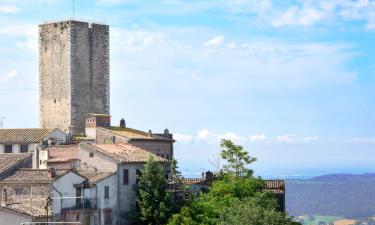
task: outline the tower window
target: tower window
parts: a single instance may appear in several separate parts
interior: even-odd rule
[[[56,101],[58,100],[54,99],[54,103],[58,102]]]

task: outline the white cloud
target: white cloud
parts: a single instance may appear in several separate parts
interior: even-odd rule
[[[1,84],[5,83],[13,79],[18,76],[18,70],[12,70],[5,73],[5,74],[1,76],[0,74],[0,84]]]
[[[189,143],[194,141],[199,142],[204,142],[210,144],[217,144],[223,139],[230,140],[236,143],[240,143],[249,142],[253,143],[257,142],[261,142],[269,144],[272,143],[285,143],[289,144],[304,143],[309,143],[316,142],[320,140],[317,136],[300,136],[293,134],[280,135],[273,138],[272,137],[268,137],[264,134],[257,134],[251,135],[247,137],[231,132],[221,133],[223,134],[213,132],[207,129],[203,129],[198,131],[196,135],[186,134],[181,134],[177,133],[175,136],[175,139],[183,143]]]
[[[218,47],[224,43],[224,38],[222,35],[218,35],[213,37],[205,43],[205,46],[210,47]]]
[[[5,75],[5,77],[12,78],[17,76],[18,75],[18,71],[17,70],[13,70],[9,72]]]
[[[357,137],[352,140],[354,143],[367,144],[375,144],[375,138],[367,138],[361,137]]]
[[[174,139],[179,142],[186,143],[192,142],[191,141],[195,138],[191,135],[188,135],[176,133],[174,134],[173,135]]]
[[[325,16],[323,12],[313,8],[307,8],[301,9],[295,6],[288,8],[280,17],[276,18],[272,21],[272,25],[275,27],[289,26],[291,25],[304,26],[311,26],[315,24],[316,22],[321,21],[324,17]]]
[[[13,5],[1,5],[0,8],[0,13],[17,13],[21,11],[21,9]]]
[[[249,138],[250,142],[254,142],[263,141],[267,139],[267,137],[263,134],[254,134],[256,135],[251,135]]]
[[[290,144],[301,143],[306,143],[315,142],[319,140],[319,138],[314,136],[307,136],[301,137],[294,134],[288,134],[284,135],[276,136],[275,141],[278,143],[286,143]]]

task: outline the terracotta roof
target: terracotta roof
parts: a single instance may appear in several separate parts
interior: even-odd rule
[[[93,185],[106,178],[114,174],[113,172],[98,171],[82,170],[77,170],[76,172],[83,177],[86,177],[84,178],[88,179],[89,183]]]
[[[130,144],[88,144],[84,143],[79,145],[84,149],[87,150],[91,151],[90,150],[99,152],[111,158],[120,163],[144,162],[148,162],[147,161],[151,155],[153,157],[155,161],[164,162],[168,161],[167,160],[161,157],[155,155],[145,150]]]
[[[76,145],[68,145],[64,146],[56,146],[48,148],[48,155],[49,159],[46,161],[50,163],[63,162],[68,162],[72,160],[78,159],[77,156],[78,150],[78,146]]]
[[[134,140],[149,140],[168,141],[172,141],[174,140],[158,135],[154,134],[150,134],[147,132],[142,131],[130,128],[116,127],[102,128],[102,127],[99,129],[104,129],[110,132],[123,137],[127,139]]]
[[[0,153],[0,174],[4,172],[14,166],[15,166],[20,163],[27,159],[32,157],[32,154],[30,153]]]
[[[46,198],[36,198],[32,199],[23,199],[21,202],[9,203],[5,206],[0,206],[0,208],[6,209],[19,213],[35,218],[39,218],[46,217],[46,213],[45,206],[47,201]],[[50,208],[48,217],[52,216],[52,211]]]
[[[8,144],[15,143],[35,143],[40,142],[50,133],[55,129],[29,128],[31,129],[0,129],[0,143],[10,143]]]
[[[31,183],[38,184],[48,184],[52,182],[55,179],[68,172],[70,170],[55,170],[56,172],[56,176],[52,178],[50,174],[49,170],[43,169],[45,170],[35,169],[18,169],[14,174],[0,181],[0,184],[8,183],[17,184]]]

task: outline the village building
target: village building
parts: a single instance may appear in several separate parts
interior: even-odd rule
[[[119,126],[111,126],[111,119],[110,115],[100,114],[86,114],[86,127],[85,132],[88,137],[94,138],[97,144],[124,144],[128,143],[148,151],[152,153],[168,160],[173,159],[173,145],[175,141],[173,139],[173,134],[169,133],[169,129],[165,129],[164,133],[154,133],[150,130],[146,132],[131,128],[127,127],[124,119],[121,120]]]
[[[130,144],[80,144],[79,146],[78,157],[80,160],[82,168],[91,169],[98,169],[116,173],[115,180],[112,180],[112,185],[107,185],[110,187],[115,186],[114,191],[117,193],[113,196],[116,198],[116,205],[112,212],[112,216],[113,220],[118,221],[118,224],[129,224],[130,218],[130,211],[135,208],[136,202],[136,193],[134,188],[137,182],[137,176],[139,176],[144,165],[150,157],[153,157],[155,161],[162,163],[164,165],[167,177],[169,169],[167,160],[151,153],[145,150]]]
[[[52,146],[44,150],[46,150],[47,151],[48,159],[46,160],[47,164],[47,168],[62,169],[77,169],[80,167],[80,163],[78,158],[77,157],[78,149],[78,145],[62,145],[60,146]]]
[[[115,215],[117,202],[116,194],[117,192],[116,177],[115,173],[94,170],[90,171],[72,170],[72,171],[56,179],[51,185],[53,188],[52,197],[53,201],[52,206],[54,218],[54,221],[75,222],[81,222],[84,224],[108,224],[112,225],[116,224],[116,218],[112,215]]]

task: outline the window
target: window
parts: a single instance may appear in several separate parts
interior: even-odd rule
[[[22,194],[23,192],[23,188],[21,187],[16,187],[15,189],[16,201],[20,201],[21,199]]]
[[[26,144],[22,144],[21,147],[21,153],[27,153],[28,151],[28,145]]]
[[[164,158],[164,154],[161,154],[161,157]]]
[[[128,169],[124,169],[123,172],[123,183],[124,185],[128,185],[129,183],[129,170]]]
[[[168,154],[166,154],[166,159],[170,160],[168,159],[170,159],[170,155]]]
[[[5,153],[12,153],[12,145],[5,145]]]
[[[112,225],[112,213],[110,209],[105,209],[104,212],[104,224],[107,225]]]
[[[109,186],[105,186],[104,189],[104,197],[105,199],[109,199]]]
[[[94,157],[94,153],[92,152],[90,152],[89,155],[89,157]]]

